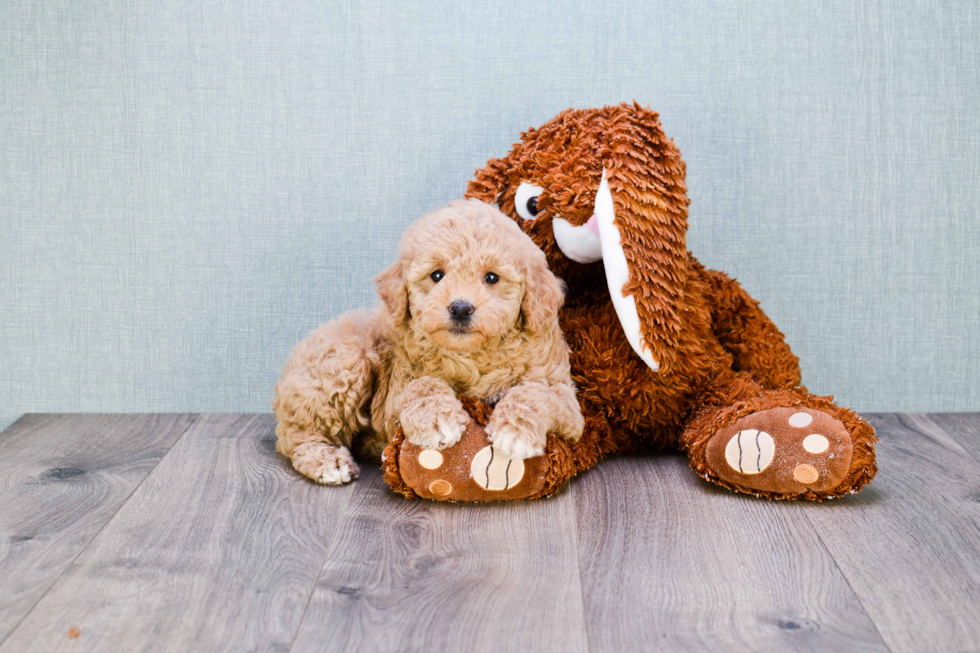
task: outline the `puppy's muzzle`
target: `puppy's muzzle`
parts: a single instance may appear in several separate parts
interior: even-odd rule
[[[473,305],[466,301],[460,300],[456,300],[451,303],[448,308],[451,318],[456,325],[465,326],[469,321],[475,309]]]

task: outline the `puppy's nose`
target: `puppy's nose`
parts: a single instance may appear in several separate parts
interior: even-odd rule
[[[451,303],[448,309],[452,316],[452,319],[456,321],[463,321],[468,319],[475,310],[474,306],[468,302],[462,300],[458,300]]]

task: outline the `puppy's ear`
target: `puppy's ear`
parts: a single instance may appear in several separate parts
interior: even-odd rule
[[[521,312],[525,330],[531,333],[538,333],[553,325],[557,328],[557,316],[564,300],[564,284],[549,270],[544,253],[532,244],[527,260],[528,268],[525,292],[521,307]]]
[[[490,205],[499,206],[500,198],[507,186],[507,173],[508,165],[506,159],[491,158],[484,167],[476,171],[475,178],[468,183],[465,197],[478,199]]]
[[[378,275],[375,279],[379,295],[385,305],[387,312],[394,324],[401,324],[408,321],[410,317],[408,310],[408,296],[407,287],[403,275],[403,264],[399,261]]]

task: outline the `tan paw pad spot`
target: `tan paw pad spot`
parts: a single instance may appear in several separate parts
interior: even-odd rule
[[[805,412],[795,412],[788,420],[790,425],[796,428],[802,428],[808,426],[813,421],[813,417],[809,414]]]
[[[818,434],[810,434],[803,440],[802,445],[807,452],[814,454],[820,454],[824,452],[828,449],[830,444],[828,440],[825,436]]]
[[[418,454],[418,462],[423,468],[431,470],[436,469],[442,466],[444,459],[442,454],[440,451],[433,449],[425,449]]]
[[[819,479],[819,473],[813,466],[806,464],[800,464],[794,470],[794,478],[799,482],[803,484],[811,484],[815,482]]]
[[[767,433],[761,430],[749,429],[736,433],[728,442],[725,452],[726,461],[732,469],[743,474],[758,474],[767,468],[773,460],[775,449],[773,438]]]
[[[480,450],[474,457],[471,464],[471,475],[474,481],[481,487],[487,490],[498,491],[510,489],[518,484],[523,477],[525,469],[524,461],[520,459],[508,459],[501,454],[492,446],[487,446]]]
[[[434,494],[441,496],[448,496],[452,491],[452,485],[448,482],[442,479],[438,479],[429,484],[429,490]]]

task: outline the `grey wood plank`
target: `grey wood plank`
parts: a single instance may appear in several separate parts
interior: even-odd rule
[[[25,415],[0,435],[0,613],[0,644],[70,565],[72,561],[112,517],[195,419],[192,415]]]
[[[552,499],[496,505],[457,505],[405,499],[389,491],[376,470],[365,470],[342,522],[293,647],[293,652],[320,651],[494,651],[574,652],[587,650],[576,549],[572,495],[566,492]]]
[[[697,478],[680,455],[606,460],[574,484],[583,590],[591,651],[880,651],[888,649],[796,503],[771,502],[728,492]]]
[[[803,509],[894,653],[913,651],[980,651],[980,466],[932,417],[920,415],[882,415],[870,417],[881,441],[877,446],[879,471],[873,482],[859,494],[837,505],[806,505]]]
[[[976,461],[980,462],[980,413],[945,413],[928,415],[928,420],[941,428],[943,432],[951,437],[964,449],[969,452]]]
[[[294,473],[286,459],[275,452],[273,416],[209,416],[195,423],[84,552],[12,634],[0,651],[165,651],[286,650],[298,625],[351,488],[321,487]],[[67,636],[73,626],[81,630],[77,639]]]

